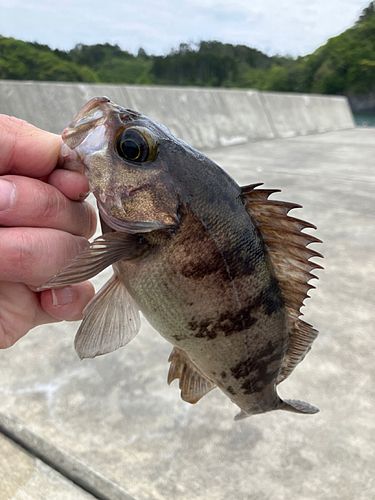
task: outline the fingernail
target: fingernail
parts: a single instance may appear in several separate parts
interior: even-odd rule
[[[65,287],[63,288],[55,289],[51,289],[52,294],[53,304],[55,306],[61,306],[70,304],[73,300],[73,291],[71,287]]]
[[[3,179],[0,179],[0,211],[4,211],[10,208],[13,204],[14,203],[16,187],[13,183]]]
[[[79,199],[80,201],[84,201],[88,196],[90,193],[90,191],[86,191],[88,192],[84,192],[79,195]]]

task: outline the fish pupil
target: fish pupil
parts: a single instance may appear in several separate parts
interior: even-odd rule
[[[141,153],[141,149],[139,145],[137,145],[132,139],[128,139],[121,143],[121,149],[126,157],[129,159],[133,160],[133,161],[138,159]]]

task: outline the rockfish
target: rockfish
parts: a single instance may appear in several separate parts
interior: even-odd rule
[[[97,200],[103,235],[96,239],[65,268],[39,289],[65,286],[91,278],[108,266],[113,265],[114,274],[84,310],[84,318],[75,338],[75,347],[80,358],[92,357],[113,351],[130,342],[140,329],[140,310],[154,328],[174,346],[171,353],[168,383],[178,378],[182,400],[195,403],[216,386],[241,409],[236,419],[273,410],[281,409],[301,413],[316,413],[318,408],[297,400],[281,400],[276,391],[277,385],[288,377],[309,350],[318,332],[300,318],[300,308],[311,286],[312,269],[321,267],[309,259],[321,255],[306,247],[318,239],[302,231],[314,225],[288,215],[288,211],[300,205],[268,199],[276,190],[260,189],[261,183],[240,187],[226,172],[205,156],[171,134],[168,129],[135,111],[118,106],[103,96],[88,102],[62,134],[64,166],[84,173]]]

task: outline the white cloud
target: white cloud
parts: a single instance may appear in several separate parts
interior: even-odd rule
[[[209,0],[161,0],[157,2],[150,0],[127,1],[109,0],[66,0],[62,3],[51,0],[0,0],[2,22],[1,35],[33,41],[64,49],[70,49],[77,43],[118,43],[123,49],[136,52],[141,45],[149,53],[157,54],[165,53],[182,42],[198,42],[202,40],[218,40],[235,44],[241,43],[274,54],[304,55],[313,51],[330,37],[334,36],[353,24],[369,1],[355,0],[260,0],[256,1],[242,0],[221,1]]]

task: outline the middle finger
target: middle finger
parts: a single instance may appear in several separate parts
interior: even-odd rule
[[[0,177],[0,183],[7,182],[14,187],[15,192],[12,198],[12,203],[10,207],[0,212],[0,226],[17,227],[44,227],[61,230],[72,234],[89,238],[94,234],[96,227],[96,217],[94,208],[87,202],[72,201],[65,197],[59,190],[52,186],[39,180],[20,176],[8,175]]]

